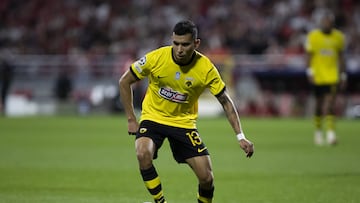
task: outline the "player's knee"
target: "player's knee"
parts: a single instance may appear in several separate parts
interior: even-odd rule
[[[136,150],[136,155],[141,168],[146,168],[151,166],[152,164],[153,155],[155,150],[155,146],[151,140],[147,138],[141,138],[137,139],[135,144]]]
[[[145,168],[151,166],[152,162],[152,155],[151,151],[143,149],[137,149],[136,151],[136,155],[139,162],[140,166]]]
[[[141,150],[137,150],[136,153],[137,159],[140,161],[144,161],[151,160],[152,158],[151,152],[149,150],[145,150],[139,149]]]
[[[206,173],[199,177],[199,179],[200,185],[205,186],[211,187],[213,185],[214,177],[212,172],[210,171]]]

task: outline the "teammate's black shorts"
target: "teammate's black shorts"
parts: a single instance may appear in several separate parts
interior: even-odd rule
[[[333,95],[337,93],[338,85],[339,84],[331,84],[329,85],[313,85],[312,90],[313,88],[313,92],[316,97],[324,96],[326,94],[331,94]]]
[[[158,151],[162,145],[165,138],[168,138],[173,155],[174,159],[179,163],[186,163],[186,159],[198,156],[209,155],[208,151],[205,145],[202,141],[197,130],[198,129],[187,129],[160,124],[149,120],[145,120],[140,123],[139,129],[136,135],[136,139],[143,137],[148,137],[152,139],[155,144],[156,148],[153,159],[156,159]]]

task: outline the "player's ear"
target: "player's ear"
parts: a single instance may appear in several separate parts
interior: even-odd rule
[[[195,43],[195,48],[196,50],[199,46],[201,41],[199,38],[195,39],[194,45]]]

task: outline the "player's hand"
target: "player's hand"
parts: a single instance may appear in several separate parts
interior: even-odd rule
[[[339,87],[341,91],[345,91],[346,89],[347,84],[347,80],[341,80],[340,83]]]
[[[306,75],[308,80],[310,84],[314,84],[314,74],[312,69],[311,68],[307,68],[306,71]]]
[[[254,146],[252,142],[246,139],[241,139],[239,142],[240,147],[243,149],[246,154],[246,157],[250,158],[253,155],[254,151]]]
[[[314,77],[312,75],[308,75],[307,77],[310,84],[314,84]]]
[[[135,120],[128,120],[128,134],[131,135],[136,135],[137,129],[138,131],[139,126],[138,122]]]

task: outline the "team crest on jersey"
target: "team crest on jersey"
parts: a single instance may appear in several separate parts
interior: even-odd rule
[[[171,88],[161,87],[159,91],[160,96],[168,100],[179,103],[186,103],[187,99],[187,95],[173,90]]]
[[[191,87],[193,84],[193,80],[195,80],[191,77],[186,77],[186,79],[184,80],[186,80],[185,84],[187,87]]]
[[[139,131],[141,134],[145,133],[147,130],[147,128],[140,128]]]

